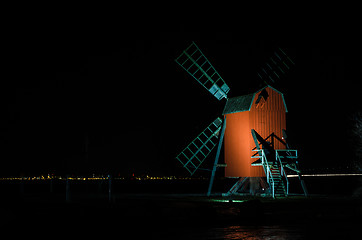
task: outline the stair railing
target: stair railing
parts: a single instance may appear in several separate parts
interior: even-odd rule
[[[271,172],[270,167],[263,149],[258,149],[260,150],[251,150],[254,151],[258,151],[259,155],[260,156],[255,156],[251,158],[261,158],[262,162],[262,165],[266,174],[268,184],[272,187],[272,197],[275,198],[275,185],[273,177]]]
[[[282,149],[280,150],[275,150],[276,154],[275,153],[276,157],[276,160],[279,161],[280,165],[280,168],[281,176],[284,176],[287,184],[287,189],[286,194],[289,195],[289,181],[286,173],[282,162],[279,154],[279,151],[286,151],[286,152],[289,156],[290,152],[291,151]]]

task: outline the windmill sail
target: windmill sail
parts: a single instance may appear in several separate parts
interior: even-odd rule
[[[265,64],[261,66],[261,68],[257,73],[258,77],[263,81],[267,83],[274,83],[280,79],[291,67],[291,66],[295,64],[281,48],[278,48],[268,60]]]
[[[217,118],[186,147],[176,158],[190,173],[192,176],[217,144],[220,133],[222,122],[221,118]]]
[[[203,86],[213,95],[219,100],[223,98],[227,98],[227,94],[230,90],[228,86],[211,64],[194,42],[193,42],[187,49],[183,51],[179,57],[174,60],[183,68]]]

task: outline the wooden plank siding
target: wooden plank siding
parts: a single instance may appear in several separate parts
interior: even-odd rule
[[[282,129],[286,129],[286,114],[287,110],[284,100],[283,95],[272,87],[269,86],[255,93],[249,111],[237,112],[225,115],[226,117],[225,144],[225,161],[227,165],[225,169],[225,177],[260,177],[265,176],[262,167],[251,166],[251,163],[256,160],[250,157],[255,153],[251,151],[255,146],[251,133],[251,129],[255,129],[264,139],[273,133],[281,139],[282,139]],[[259,101],[258,105],[256,104],[259,94],[261,94],[263,90],[267,92],[267,98]],[[285,146],[278,141],[274,141],[275,145],[274,144],[275,149],[285,149]]]

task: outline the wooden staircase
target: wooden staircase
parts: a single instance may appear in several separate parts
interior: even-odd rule
[[[267,178],[267,182],[269,186],[269,193],[273,198],[278,197],[284,197],[289,195],[289,181],[285,169],[287,168],[297,173],[303,189],[304,195],[308,197],[308,192],[305,185],[300,173],[298,169],[298,155],[297,150],[289,148],[288,144],[278,137],[273,133],[264,140],[253,128],[251,132],[256,147],[252,151],[256,152],[250,157],[253,159],[258,159],[250,164],[253,166],[262,166],[264,170],[265,174]],[[274,139],[279,141],[285,145],[286,149],[274,149]],[[285,140],[287,138],[284,128],[283,131],[283,136]],[[269,139],[271,142],[266,141]]]
[[[287,193],[285,185],[283,181],[280,169],[281,168],[277,165],[279,164],[273,164],[269,163],[271,176],[272,176],[271,180],[269,182],[271,191],[275,190],[274,191],[274,197],[283,197],[287,196]],[[273,188],[274,186],[274,190]]]

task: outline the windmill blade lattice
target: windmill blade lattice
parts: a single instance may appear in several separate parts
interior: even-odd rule
[[[180,161],[183,166],[188,170],[191,175],[193,175],[217,144],[220,133],[222,122],[221,118],[217,118],[186,147],[176,158],[176,159]]]
[[[223,98],[227,98],[227,94],[230,89],[228,86],[211,64],[194,42],[193,42],[187,49],[183,51],[179,57],[174,60],[183,68],[214,96],[219,100]]]
[[[261,68],[257,73],[258,77],[263,81],[268,84],[269,82],[274,83],[282,77],[290,69],[292,65],[296,65],[295,64],[281,48],[278,48],[268,60]]]

